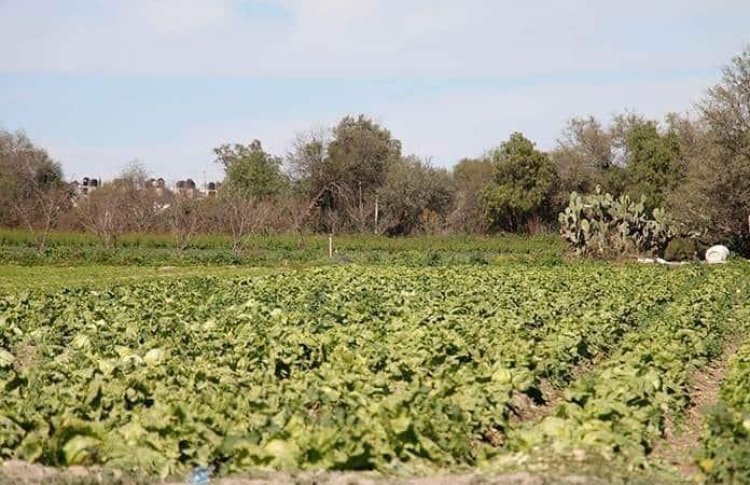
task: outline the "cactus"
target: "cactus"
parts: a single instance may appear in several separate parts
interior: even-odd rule
[[[674,235],[665,212],[658,208],[649,213],[646,208],[645,196],[636,202],[626,195],[616,198],[597,187],[595,193],[585,196],[575,193],[571,193],[568,207],[559,215],[560,233],[576,253],[601,256],[612,255],[620,255],[634,252],[639,253],[660,254]]]

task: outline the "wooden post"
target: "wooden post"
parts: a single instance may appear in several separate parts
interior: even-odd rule
[[[359,184],[359,222],[360,224],[364,224],[365,218],[365,207],[362,203],[362,182],[360,179]]]
[[[329,258],[333,258],[333,245],[332,234],[329,234],[328,242],[328,246]]]
[[[378,222],[379,210],[378,197],[376,194],[375,201],[375,206],[374,219],[375,223],[374,232],[376,235],[378,232]]]

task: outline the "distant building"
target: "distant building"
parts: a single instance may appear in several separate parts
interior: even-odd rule
[[[160,178],[156,179],[152,178],[147,181],[146,185],[149,190],[153,190],[158,196],[162,196],[164,194],[166,187],[166,183],[164,179]]]
[[[164,178],[148,178],[143,186],[137,186],[138,190],[145,190],[154,191],[155,194],[160,197],[169,193],[170,191],[184,196],[190,198],[198,199],[206,197],[215,197],[221,187],[222,183],[218,181],[212,182],[208,182],[201,190],[192,178],[177,181],[174,187],[170,190]],[[76,180],[71,183],[74,188],[75,195],[78,197],[84,197],[100,187],[102,183],[100,179],[89,177],[84,177],[80,182]]]
[[[92,177],[84,177],[80,183],[77,180],[72,182],[74,189],[76,194],[85,196],[94,191],[101,185],[100,180]]]
[[[181,180],[177,182],[176,187],[176,192],[181,195],[190,198],[197,198],[201,195],[197,188],[195,183],[192,179],[188,178],[187,180]]]
[[[209,182],[207,185],[206,196],[210,197],[214,197],[216,196],[218,191],[221,186],[221,182]]]

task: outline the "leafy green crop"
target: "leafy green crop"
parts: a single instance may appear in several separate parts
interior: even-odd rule
[[[723,382],[720,393],[720,401],[708,414],[705,420],[703,444],[698,460],[699,465],[709,483],[728,483],[737,484],[750,482],[750,341],[748,341],[731,360],[729,373]],[[746,311],[744,317],[750,316],[750,312]]]
[[[411,471],[443,467],[482,466],[508,451],[528,451],[546,442],[554,448],[592,444],[612,454],[647,454],[646,442],[659,434],[664,408],[685,405],[680,387],[690,366],[712,357],[731,318],[741,266],[669,268],[582,264],[527,268],[519,265],[418,268],[344,266],[254,277],[202,277],[123,284],[106,289],[81,288],[20,293],[0,299],[0,459],[15,458],[52,465],[99,464],[162,476],[180,474],[194,465],[214,465],[224,474],[258,468]],[[540,403],[549,398],[545,384],[564,389],[575,381],[553,418],[527,423],[517,417],[517,396],[526,395]],[[576,380],[578,367],[601,362],[591,378]]]
[[[736,313],[742,309],[747,296],[747,284],[739,284],[731,272],[702,272],[696,270],[693,281],[678,291],[674,301],[637,330],[625,336],[616,352],[608,359],[600,363],[591,374],[585,376],[565,391],[563,400],[550,415],[540,421],[514,430],[511,447],[518,450],[557,451],[565,453],[594,453],[605,457],[624,456],[630,465],[643,464],[655,440],[663,436],[666,415],[680,413],[688,403],[689,372],[721,354],[723,336],[737,328]]]

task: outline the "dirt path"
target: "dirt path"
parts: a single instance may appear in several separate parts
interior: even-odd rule
[[[259,472],[255,477],[233,477],[214,479],[210,480],[210,485],[547,485],[558,484],[581,485],[602,485],[607,482],[596,478],[580,475],[558,476],[552,477],[524,472],[490,475],[472,473],[440,475],[408,478],[380,475],[368,472],[332,472],[324,473],[306,472],[295,474],[279,472]],[[0,462],[0,485],[157,485],[182,485],[185,481],[166,482],[126,477],[118,473],[105,473],[101,470],[81,467],[73,467],[66,469],[56,469],[19,461]]]
[[[703,419],[706,408],[717,402],[721,383],[728,371],[729,361],[743,343],[741,338],[735,337],[725,345],[721,356],[696,372],[691,377],[692,389],[690,395],[690,404],[683,417],[677,424],[671,416],[667,416],[665,438],[656,443],[650,458],[672,465],[688,480],[700,475],[693,458],[700,444]]]

